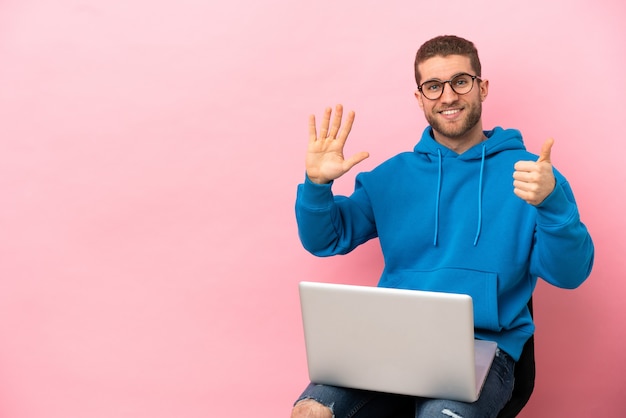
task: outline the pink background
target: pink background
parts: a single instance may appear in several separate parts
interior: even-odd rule
[[[412,149],[426,123],[414,96],[412,61],[417,46],[434,35],[452,33],[467,37],[477,44],[491,92],[484,106],[484,125],[520,128],[534,153],[548,136],[556,137],[552,158],[574,187],[582,215],[596,242],[596,266],[590,279],[577,291],[565,291],[540,284],[536,296],[538,378],[535,392],[523,417],[568,417],[615,416],[626,411],[625,261],[624,138],[626,40],[626,7],[621,0],[562,0],[421,2],[242,0],[234,2],[138,0],[3,0],[0,5],[0,416],[13,418],[124,417],[284,417],[307,380],[297,292],[298,280],[375,284],[382,266],[377,242],[371,242],[347,256],[320,260],[305,252],[298,241],[293,212],[296,184],[303,179],[308,115],[339,102],[358,113],[347,153],[366,150],[372,155],[358,170],[367,170],[397,152]],[[351,192],[354,172],[337,183],[337,192]]]

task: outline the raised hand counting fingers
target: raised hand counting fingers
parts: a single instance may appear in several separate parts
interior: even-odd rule
[[[349,112],[343,122],[343,105],[337,105],[333,116],[331,108],[325,108],[318,135],[315,115],[309,116],[309,141],[306,158],[306,167],[307,175],[312,182],[321,184],[328,183],[344,174],[357,164],[369,156],[368,152],[360,152],[347,159],[343,155],[345,143],[350,132],[356,115],[353,111]]]
[[[551,161],[551,150],[554,143],[554,139],[550,138],[544,142],[541,152],[537,161],[519,161],[514,165],[515,170],[513,176],[514,193],[519,197],[528,203],[535,206],[541,204],[545,199],[554,189],[556,182]]]

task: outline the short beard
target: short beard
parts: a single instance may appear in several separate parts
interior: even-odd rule
[[[457,128],[444,122],[440,122],[433,114],[426,114],[425,116],[428,122],[434,131],[446,137],[454,139],[462,137],[472,130],[480,120],[482,111],[482,103],[478,102],[476,106],[469,107],[470,110],[461,125]]]

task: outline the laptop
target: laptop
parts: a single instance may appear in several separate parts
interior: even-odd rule
[[[473,304],[469,295],[339,284],[309,282],[303,281],[299,286],[309,379],[315,383],[415,396],[473,402],[477,400],[494,357],[497,346],[495,342],[474,339]]]

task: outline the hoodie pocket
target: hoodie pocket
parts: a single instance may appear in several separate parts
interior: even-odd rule
[[[497,273],[455,268],[445,268],[432,271],[405,270],[394,272],[385,272],[379,283],[380,287],[430,291],[471,295],[473,302],[474,320],[475,328],[498,332],[502,329],[499,322],[497,293],[498,289],[498,277]]]

